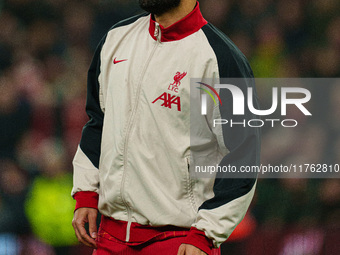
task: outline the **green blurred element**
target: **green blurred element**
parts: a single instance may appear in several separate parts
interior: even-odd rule
[[[34,180],[29,196],[25,205],[25,210],[33,231],[35,235],[45,242],[55,247],[62,246],[70,246],[76,244],[77,242],[71,223],[72,221],[75,202],[70,195],[70,191],[72,188],[72,174],[63,174],[62,176],[54,177],[53,179],[40,176]]]
[[[255,77],[260,78],[267,78],[280,77],[279,74],[280,67],[284,58],[283,57],[283,51],[281,43],[275,43],[269,42],[264,45],[257,48],[254,55],[250,60],[253,70]]]

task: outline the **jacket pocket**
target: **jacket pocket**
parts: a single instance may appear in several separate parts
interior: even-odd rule
[[[190,176],[190,156],[186,156],[185,158],[186,166],[187,164],[186,179],[186,190],[189,200],[191,206],[195,213],[197,213],[198,208],[195,201],[194,193],[193,189],[194,191],[195,180],[192,180]]]

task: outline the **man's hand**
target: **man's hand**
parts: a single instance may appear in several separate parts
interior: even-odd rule
[[[178,251],[177,255],[207,255],[206,253],[192,245],[186,244],[181,244]]]
[[[80,208],[75,211],[73,221],[72,219],[72,224],[75,231],[78,241],[92,248],[96,248],[96,243],[94,239],[97,237],[97,228],[96,224],[97,212],[98,214],[97,209],[91,208]],[[85,223],[89,223],[89,232],[91,236],[91,238],[87,233],[85,227]]]

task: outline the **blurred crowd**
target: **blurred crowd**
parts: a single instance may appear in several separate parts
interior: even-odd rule
[[[118,21],[141,12],[135,0],[0,0],[0,255],[25,254],[45,255],[90,254],[90,250],[78,245],[71,224],[75,203],[70,196],[72,185],[72,159],[80,139],[82,127],[88,119],[84,110],[86,91],[86,74],[96,45],[108,29]],[[203,16],[228,35],[249,59],[256,77],[270,78],[297,77],[340,77],[340,0],[200,0]],[[254,201],[244,221],[231,240],[223,245],[222,254],[324,255],[340,254],[340,179],[286,179],[260,179]],[[264,164],[281,164],[287,162],[340,164],[340,83],[309,87],[316,99],[308,106],[313,113],[313,121],[298,116],[301,125],[297,128],[267,128],[263,129],[262,160]],[[258,87],[259,96],[265,106],[271,99],[271,86]]]

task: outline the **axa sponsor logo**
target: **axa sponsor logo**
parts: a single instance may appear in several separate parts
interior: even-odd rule
[[[180,111],[181,111],[181,101],[179,96],[168,94],[170,93],[165,92],[157,98],[152,102],[153,104],[160,100],[160,101],[164,102],[161,105],[161,106],[166,107],[170,109],[172,109],[172,105],[173,105],[177,106],[177,110]]]

